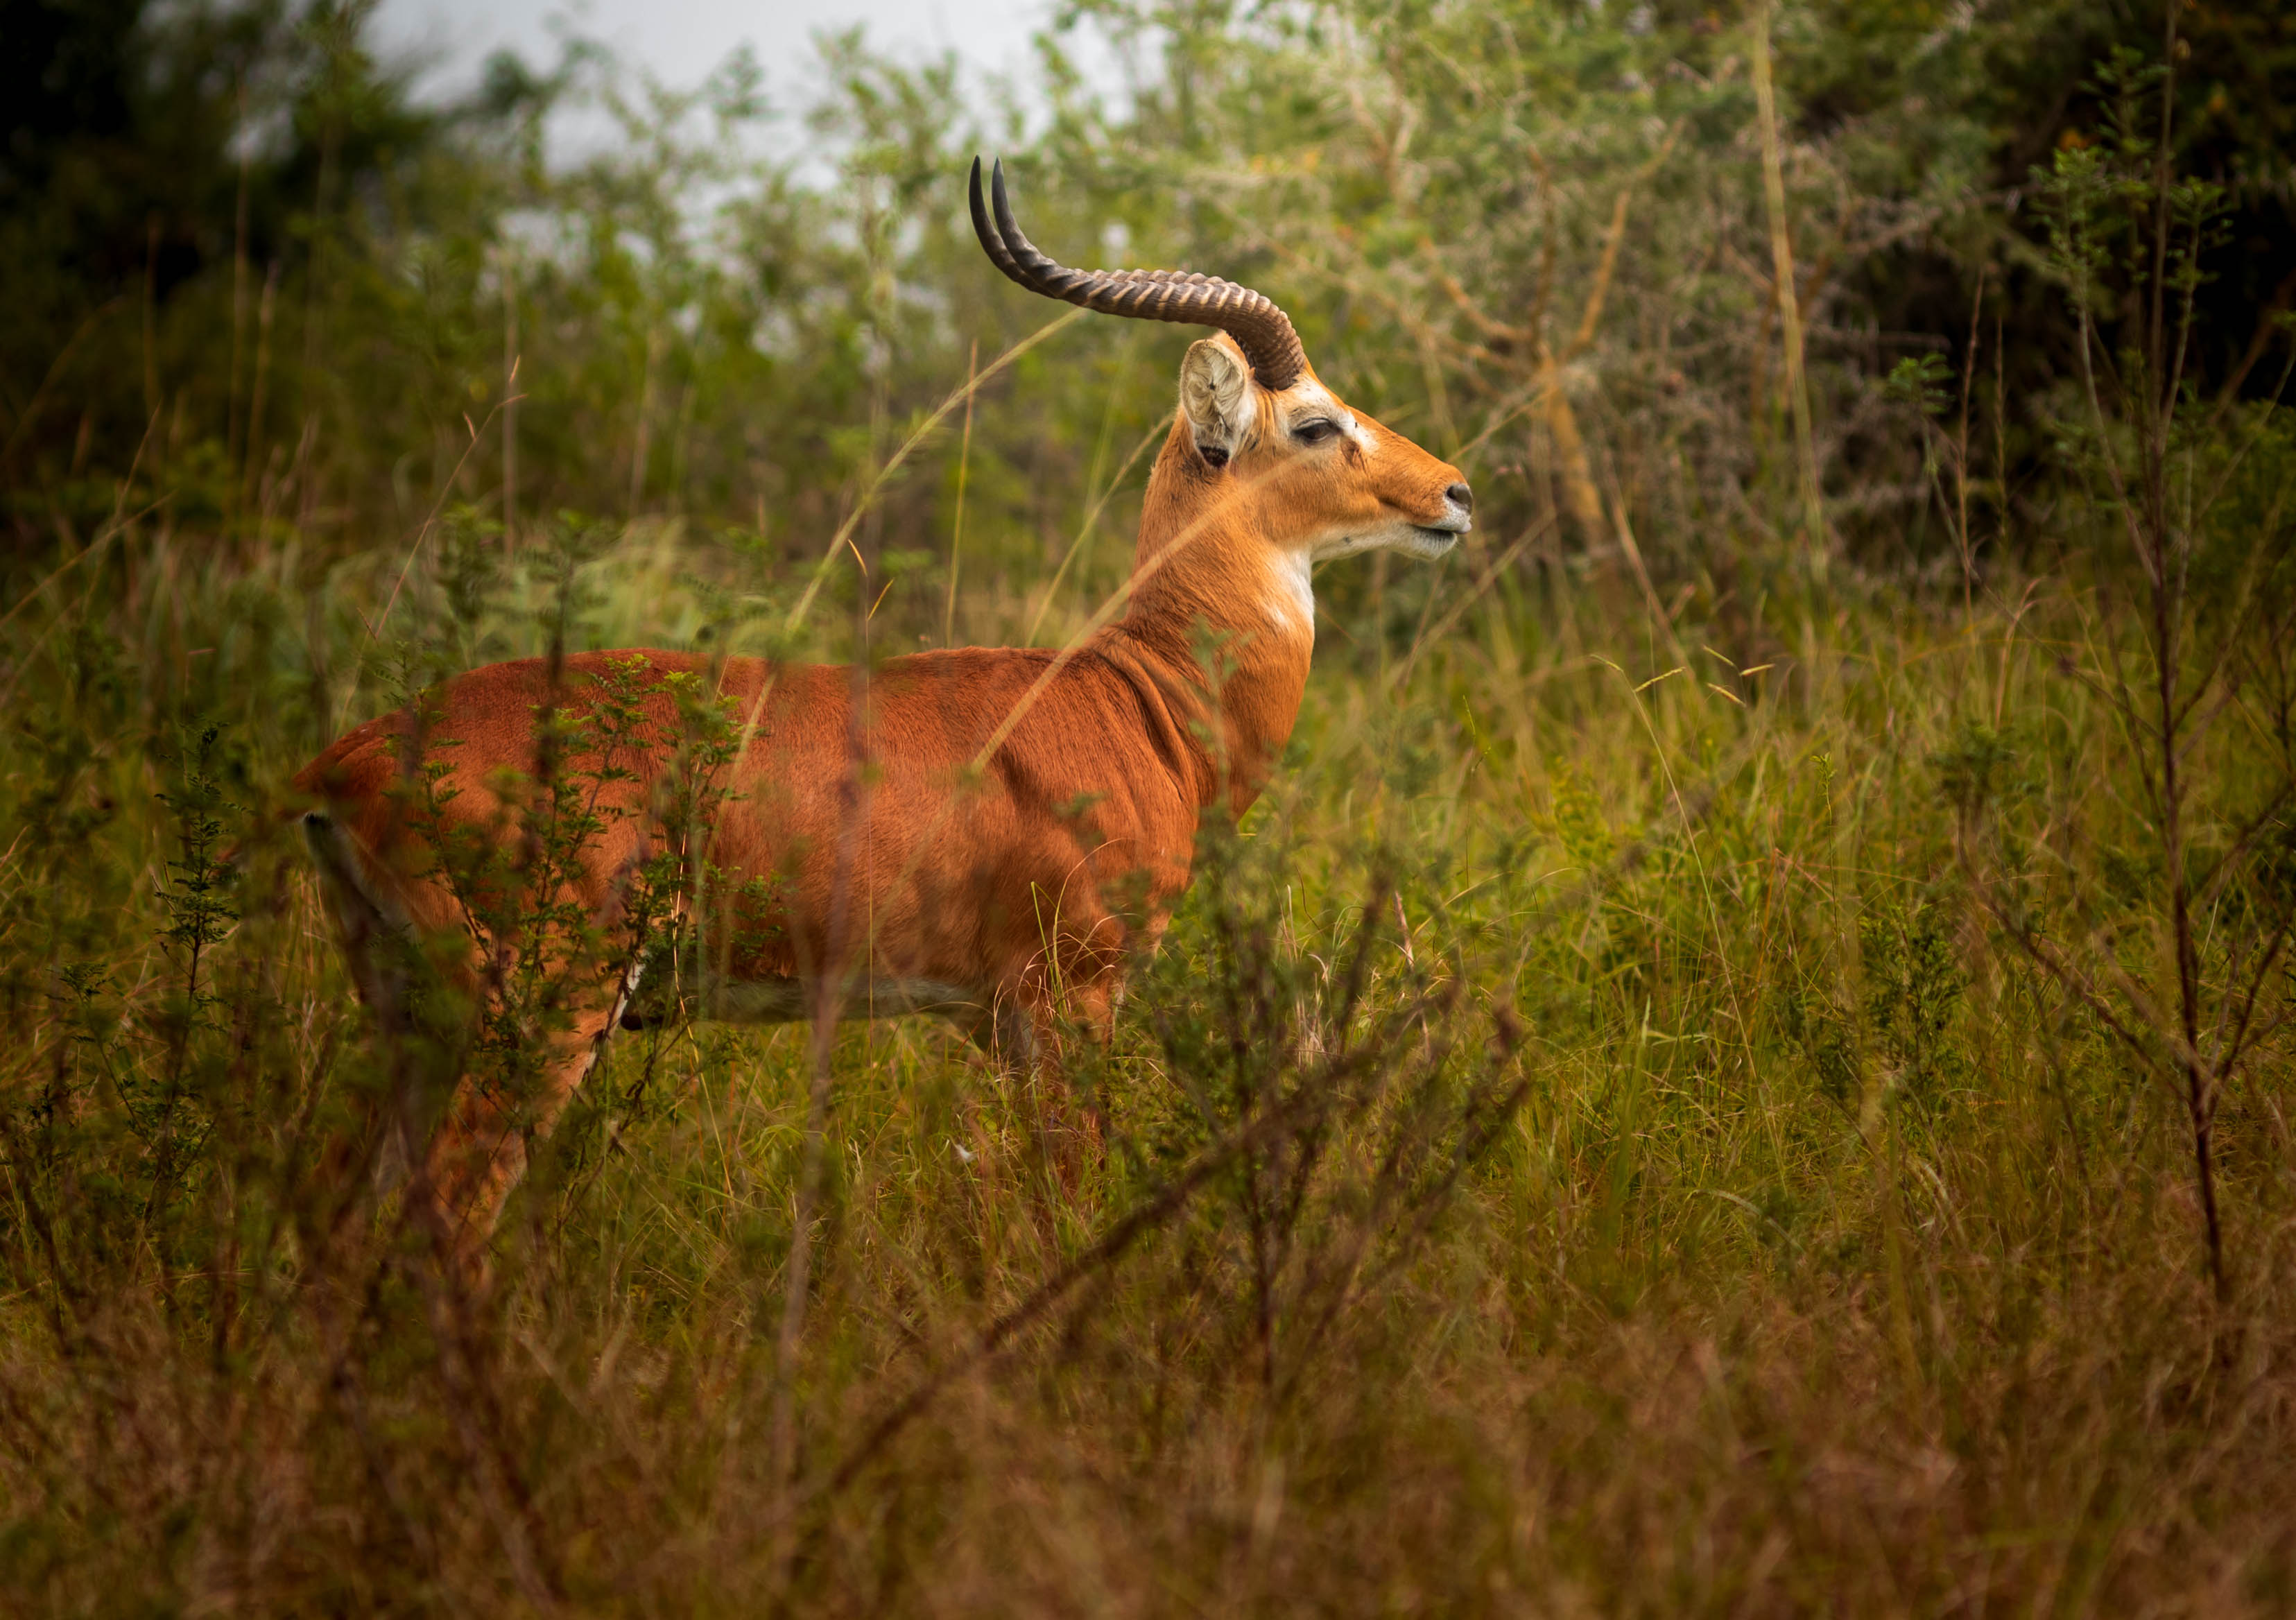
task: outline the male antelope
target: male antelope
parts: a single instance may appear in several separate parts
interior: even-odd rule
[[[717,828],[713,861],[731,876],[779,879],[705,1008],[711,1016],[782,1020],[810,1016],[831,974],[847,1015],[933,1010],[955,1016],[1006,1057],[1042,1050],[1062,1016],[1104,1027],[1128,953],[1155,942],[1186,883],[1200,817],[1218,804],[1238,815],[1251,804],[1295,722],[1313,648],[1312,564],[1380,547],[1436,558],[1469,529],[1472,497],[1459,471],[1344,404],[1316,379],[1286,314],[1259,292],[1197,273],[1068,269],[1037,251],[1015,224],[998,166],[987,207],[976,160],[969,201],[988,257],[1021,287],[1102,312],[1218,328],[1188,349],[1179,374],[1179,411],[1150,478],[1124,614],[1063,656],[1038,649],[956,649],[890,659],[858,683],[849,669],[644,651],[649,670],[704,672],[756,724]],[[430,753],[458,836],[501,836],[504,778],[536,758],[537,713],[546,705],[581,707],[584,686],[629,653],[567,658],[555,692],[543,660],[474,670],[429,695],[425,726],[405,710],[355,728],[298,774],[296,785],[324,802],[303,818],[362,995],[388,1003],[393,980],[376,956],[389,933],[442,933],[459,927],[457,904],[406,808],[401,744],[424,736],[455,742]],[[430,1188],[466,1255],[482,1246],[525,1165],[528,1136],[549,1131],[625,1012],[627,970],[601,974],[540,1093],[515,1107],[464,1086],[430,1147]],[[609,908],[641,833],[635,815],[583,855],[580,899]],[[615,790],[643,804],[661,761]],[[855,791],[855,738],[871,764],[865,790]],[[966,768],[1007,727],[979,775]],[[652,696],[668,731],[673,700]]]

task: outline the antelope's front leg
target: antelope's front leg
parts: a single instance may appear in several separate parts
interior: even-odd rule
[[[1057,995],[1042,991],[1024,999],[1032,1059],[1020,1073],[1034,1100],[1039,1142],[1063,1182],[1073,1191],[1085,1164],[1103,1164],[1106,1149],[1106,1114],[1097,1092],[1087,1088],[1080,1098],[1073,1077],[1090,1044],[1104,1052],[1111,1041],[1120,979],[1115,967],[1095,964],[1084,975],[1063,982]]]

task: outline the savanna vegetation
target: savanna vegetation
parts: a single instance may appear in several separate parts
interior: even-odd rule
[[[661,86],[584,47],[545,67],[499,60],[465,101],[420,100],[357,4],[4,0],[0,158],[0,1583],[11,1613],[1405,1613],[2276,1615],[2296,1608],[2296,509],[2287,312],[2296,286],[2296,7],[2150,3],[1077,0],[1046,37],[1025,96],[836,37],[801,84],[734,62],[699,88]],[[1117,587],[1188,331],[1062,314],[1003,283],[970,239],[961,177],[976,150],[1004,155],[1037,240],[1073,263],[1186,264],[1276,296],[1336,391],[1470,473],[1477,530],[1440,565],[1358,559],[1324,571],[1308,708],[1271,792],[1201,849],[1197,884],[1103,1048],[1078,1045],[1069,1080],[1106,1131],[1080,1168],[1048,1147],[1036,1090],[926,1019],[847,1025],[817,1068],[808,1032],[655,1018],[622,1040],[536,1161],[476,1287],[378,1176],[378,1112],[477,1065],[512,1083],[548,999],[463,1008],[464,1038],[380,1031],[355,997],[287,812],[289,775],[340,730],[492,658],[628,645],[857,660],[948,643],[1063,645]],[[1131,89],[1105,95],[1063,53],[1083,27],[1117,42]],[[668,900],[620,948],[676,950]],[[699,859],[650,876],[670,900],[714,881]],[[597,827],[554,812],[535,846],[562,852]]]

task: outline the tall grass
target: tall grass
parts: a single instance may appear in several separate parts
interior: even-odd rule
[[[501,535],[500,322],[441,334],[488,357],[451,410],[390,391],[365,443],[357,413],[300,405],[299,449],[247,457],[258,510],[206,496],[198,433],[160,415],[105,496],[47,485],[50,552],[12,563],[0,761],[0,962],[19,1036],[0,1063],[0,1580],[24,1612],[923,1612],[2284,1613],[2296,1599],[2296,1146],[2289,1133],[2292,724],[2287,428],[2270,404],[2181,407],[2155,361],[2049,444],[1999,456],[1987,375],[1827,348],[1826,294],[1804,289],[1811,431],[1800,433],[1767,274],[1775,204],[1797,212],[1856,139],[1761,155],[1728,75],[1691,87],[1678,152],[1602,95],[1526,193],[1549,230],[1406,207],[1464,178],[1474,133],[1414,75],[1485,74],[1458,104],[1504,121],[1588,44],[1560,26],[1455,68],[1234,30],[1193,35],[1103,169],[1074,155],[1062,209],[1168,134],[1212,199],[1259,198],[1271,259],[1327,377],[1471,471],[1487,521],[1432,570],[1333,569],[1307,710],[1275,785],[1240,827],[1214,829],[1162,952],[1137,966],[1113,1041],[1073,1061],[1107,1151],[1084,1164],[1046,1138],[1034,1088],[922,1019],[841,1028],[819,1094],[810,1032],[660,1021],[620,1038],[512,1204],[489,1287],[472,1288],[359,1157],[406,1054],[357,1004],[308,871],[278,820],[285,777],[332,733],[460,667],[561,644],[840,653],[857,620],[873,644],[1065,637],[1113,584],[1139,474],[1123,452],[1164,410],[1174,347],[1081,325],[1036,347],[883,474],[910,429],[1006,346],[960,274],[952,312],[902,287],[955,218],[939,92],[840,57],[875,131],[831,186],[741,193],[788,266],[824,332],[735,345],[722,268],[666,218],[649,253],[604,227],[664,196],[595,169],[551,224],[599,247],[525,267],[517,547]],[[2152,153],[2132,144],[2112,176],[2052,170],[2094,239],[2054,251],[2095,280],[2079,331],[2157,282],[2169,332],[2187,285],[2154,262]],[[1216,189],[1234,90],[1319,75],[1341,141]],[[2167,843],[2143,692],[2167,661],[2185,684],[2180,843]],[[2159,467],[2152,574],[2101,458]],[[2220,1287],[2194,1166],[2194,1058],[2205,1057]],[[333,326],[403,361],[409,306]],[[2219,1027],[2147,1027],[2184,972]],[[351,250],[306,309],[363,286]],[[1803,566],[1815,493],[1830,567]],[[1383,174],[1362,232],[1330,227]],[[2177,580],[2172,637],[2145,582]],[[827,257],[865,270],[833,304]],[[644,161],[692,175],[667,133]],[[1203,241],[1255,228],[1215,206]]]
[[[2059,667],[2083,633],[2078,603],[1931,630],[1843,609],[1816,658],[1715,657],[1663,681],[1614,639],[1564,644],[1546,605],[1494,590],[1397,678],[1326,670],[1276,800],[1222,843],[1087,1087],[1111,1122],[1108,1161],[1070,1183],[1046,1164],[1031,1098],[923,1022],[849,1029],[838,1039],[810,1309],[793,1367],[773,1354],[809,1082],[805,1033],[686,1028],[619,1046],[514,1206],[496,1296],[472,1299],[366,1203],[328,1146],[381,1066],[291,851],[260,844],[196,981],[186,891],[223,766],[113,745],[94,722],[126,682],[83,654],[85,763],[60,756],[10,868],[20,1016],[10,1130],[6,1446],[12,1583],[58,1611],[145,1599],[242,1607],[812,1607],[1538,1606],[1575,1599],[1600,1608],[2276,1608],[2284,1591],[2289,1156],[2276,1067],[2226,1097],[2220,1128],[2234,1292],[2211,1303],[2173,1095],[2135,1067],[2087,1010],[1972,912],[1953,860],[1957,812],[1939,791],[1975,711],[2031,740],[2002,761],[2030,808],[2091,797],[2111,762],[2112,718]],[[139,566],[104,617],[248,618],[254,582],[196,585]],[[794,1387],[794,1470],[774,1473],[767,1429],[784,1376]],[[259,736],[240,734],[241,781],[277,779]],[[1637,597],[1613,587],[1580,602],[1630,620]]]

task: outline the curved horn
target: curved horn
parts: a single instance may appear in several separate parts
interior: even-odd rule
[[[971,171],[970,207],[976,233],[988,257],[1008,278],[1031,292],[1113,315],[1217,327],[1234,337],[1260,386],[1277,391],[1290,386],[1306,367],[1304,350],[1287,315],[1265,294],[1200,272],[1081,270],[1059,265],[1035,247],[1018,226],[1008,201],[999,160],[991,172],[991,203],[984,201],[981,165],[977,156]]]

